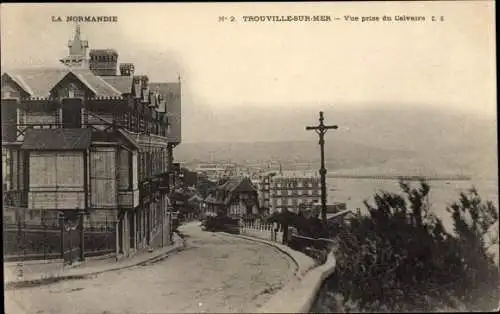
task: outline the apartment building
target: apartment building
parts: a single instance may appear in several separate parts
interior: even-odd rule
[[[269,206],[271,212],[279,212],[286,210],[297,212],[302,208],[306,209],[311,208],[313,204],[319,202],[321,197],[321,184],[319,176],[314,173],[291,171],[283,171],[279,172],[272,172],[261,175],[261,182],[259,185],[259,200],[263,207]]]
[[[181,141],[181,82],[150,82],[148,75],[136,75],[133,63],[118,64],[118,52],[112,49],[94,49],[87,52],[90,44],[81,38],[80,27],[77,25],[73,40],[68,43],[69,55],[61,60],[61,66],[8,70],[1,76],[2,150],[5,171],[4,182],[4,217],[9,215],[9,210],[22,213],[15,218],[34,222],[60,219],[75,220],[80,211],[85,212],[85,225],[96,227],[113,223],[116,227],[117,255],[125,255],[152,244],[161,229],[167,226],[168,191],[174,180],[172,172],[173,150]]]

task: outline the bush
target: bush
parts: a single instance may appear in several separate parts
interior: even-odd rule
[[[498,308],[499,286],[499,270],[492,257],[487,251],[488,247],[485,237],[490,229],[498,220],[498,212],[491,202],[483,202],[475,189],[461,194],[459,201],[447,208],[453,217],[454,233],[446,231],[441,221],[430,210],[428,201],[429,185],[421,180],[419,188],[411,188],[408,183],[401,181],[400,185],[404,196],[383,192],[374,195],[374,205],[364,202],[370,212],[369,216],[358,215],[349,225],[338,225],[337,236],[339,247],[336,253],[337,267],[335,274],[325,282],[325,291],[321,294],[316,311],[431,311],[462,306],[469,310],[490,310]]]

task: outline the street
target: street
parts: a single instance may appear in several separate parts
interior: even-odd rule
[[[180,228],[187,241],[187,249],[165,259],[151,264],[113,272],[104,273],[93,278],[64,281],[50,285],[6,291],[6,309],[9,314],[9,304],[15,302],[27,313],[54,313],[166,313],[221,312],[254,312],[288,281],[294,279],[295,264],[288,256],[269,246],[222,234],[201,231],[197,223],[190,223]],[[13,314],[18,312],[12,309]]]

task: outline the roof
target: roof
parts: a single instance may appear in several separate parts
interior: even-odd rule
[[[109,55],[118,55],[117,51],[113,49],[91,49],[89,52],[89,54]]]
[[[112,86],[122,94],[130,94],[132,91],[133,77],[131,76],[102,76],[101,78],[108,83],[108,84]]]
[[[196,194],[192,196],[188,199],[188,202],[198,201],[199,202],[203,200],[203,198],[199,195]]]
[[[88,128],[77,128],[73,129],[67,128],[59,128],[57,129],[31,129],[26,132],[24,141],[21,147],[22,149],[35,150],[82,150],[90,147],[92,130]]]
[[[21,87],[32,97],[48,97],[53,87],[69,72],[69,68],[65,67],[52,67],[54,68],[40,67],[42,68],[19,69],[6,72],[6,74]]]
[[[239,192],[256,191],[256,190],[255,186],[251,183],[250,179],[248,178],[233,177],[233,178],[226,179],[228,180],[222,184],[218,186],[218,189],[225,190],[231,192]]]
[[[42,67],[38,68],[19,69],[8,71],[4,74],[11,78],[17,84],[27,93],[32,97],[37,98],[44,98],[49,97],[51,92],[57,84],[59,84],[69,73],[73,73],[78,79],[98,97],[118,97],[122,95],[120,91],[112,85],[107,83],[102,77],[96,75],[88,69],[77,69],[66,67]]]
[[[130,143],[131,144],[136,148],[140,148],[141,146],[128,132],[123,130],[124,129],[119,128],[118,131],[122,136],[127,139]]]
[[[351,209],[347,209],[333,214],[328,213],[327,215],[327,219],[328,221],[332,221],[341,218],[348,218],[353,215],[354,215],[354,213]]]
[[[94,92],[98,97],[119,97],[122,93],[114,87],[106,82],[101,76],[96,76],[91,70],[87,69],[72,69],[71,71],[85,84],[90,86]]]
[[[160,112],[166,112],[166,106],[171,102],[180,96],[181,92],[180,83],[178,82],[167,82],[165,83],[151,82],[147,85],[149,85],[149,90],[153,92],[158,92],[162,97],[164,101],[160,102],[159,106],[156,110]]]

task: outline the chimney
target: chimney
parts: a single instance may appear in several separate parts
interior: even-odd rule
[[[134,69],[135,69],[133,64],[131,63],[121,63],[119,67],[121,77],[122,76],[133,76],[134,74]]]
[[[116,76],[117,72],[117,68],[118,54],[115,50],[111,49],[96,49],[90,51],[89,55],[90,59],[89,66],[90,70],[96,75],[101,76]]]

